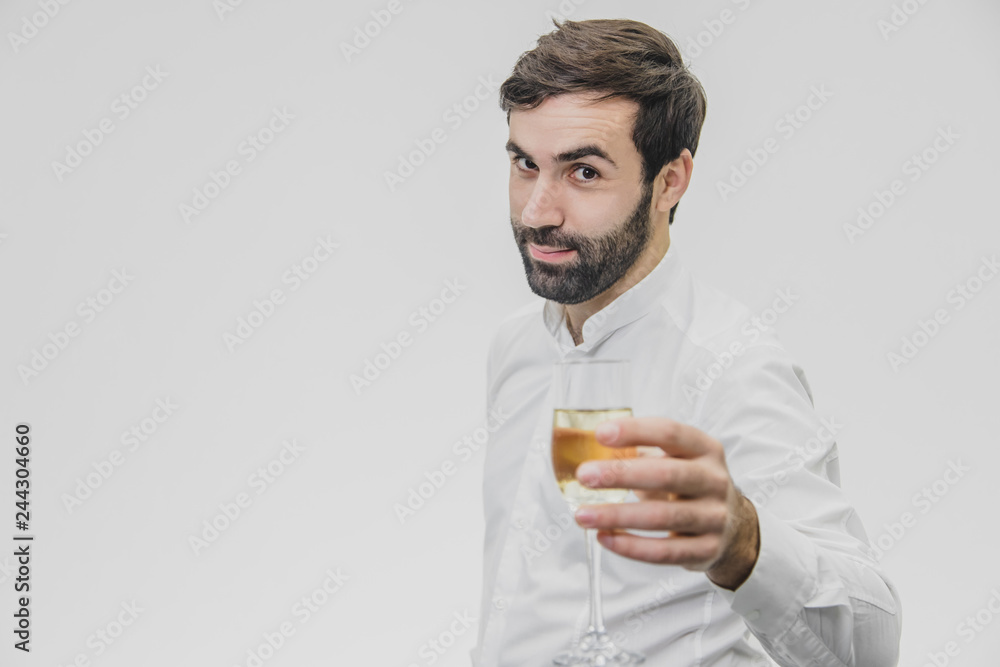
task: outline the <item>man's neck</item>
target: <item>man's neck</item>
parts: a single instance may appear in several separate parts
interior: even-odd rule
[[[670,241],[668,237],[662,250],[656,250],[652,243],[649,249],[654,252],[643,254],[622,278],[605,291],[589,300],[578,304],[564,305],[567,329],[571,335],[575,345],[580,345],[583,341],[582,329],[587,320],[593,315],[604,308],[639,282],[655,268],[665,255],[669,247]]]

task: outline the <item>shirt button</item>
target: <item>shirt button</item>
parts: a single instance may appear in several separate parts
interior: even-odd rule
[[[756,621],[760,616],[759,610],[752,610],[745,615],[745,619],[751,621]]]

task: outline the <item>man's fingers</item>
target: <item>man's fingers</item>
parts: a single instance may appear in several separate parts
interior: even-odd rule
[[[702,500],[691,500],[669,501],[654,500],[645,502],[598,505],[593,505],[582,508],[576,513],[577,523],[586,528],[595,528],[604,530],[625,529],[654,530],[666,530],[676,533],[692,534],[715,533],[721,534],[725,526],[727,514],[725,505],[714,501]]]
[[[672,456],[684,458],[692,458],[704,455],[714,450],[715,442],[707,434],[692,426],[662,417],[626,417],[602,423],[596,428],[596,437],[601,444],[618,447],[629,446],[651,446],[658,447]]]
[[[720,539],[718,535],[711,534],[694,536],[646,537],[635,535],[625,532],[599,532],[598,539],[605,548],[625,557],[657,564],[672,564],[701,570],[706,569],[718,558]]]
[[[638,457],[631,459],[599,460],[586,461],[577,468],[576,477],[584,485],[593,488],[623,488],[675,493],[682,496],[712,496],[724,498],[730,481],[724,470],[711,468],[702,462],[668,457]]]

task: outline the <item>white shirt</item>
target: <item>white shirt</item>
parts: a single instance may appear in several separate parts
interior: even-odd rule
[[[631,359],[633,415],[667,417],[699,428],[722,443],[734,484],[754,503],[759,517],[760,553],[750,576],[735,593],[714,585],[704,573],[628,559],[603,550],[602,587],[606,626],[617,645],[646,654],[649,667],[768,665],[763,650],[781,666],[896,666],[901,623],[898,594],[874,562],[862,523],[840,489],[835,419],[817,416],[805,377],[769,329],[764,332],[745,306],[691,277],[672,245],[662,260],[643,280],[585,322],[582,344],[575,346],[563,319],[563,305],[540,299],[503,321],[492,341],[487,364],[487,411],[504,417],[487,448],[484,475],[485,544],[484,581],[478,645],[472,652],[475,667],[533,667],[546,665],[587,627],[588,591],[584,535],[557,489],[549,452],[552,423],[551,364],[561,360],[586,358]],[[773,308],[785,311],[795,295],[779,293]]]

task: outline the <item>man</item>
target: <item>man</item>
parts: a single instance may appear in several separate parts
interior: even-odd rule
[[[703,88],[684,66],[676,46],[660,32],[633,20],[565,21],[521,57],[499,93],[509,122],[510,220],[531,289],[542,299],[505,320],[492,341],[487,366],[487,408],[509,415],[490,443],[485,464],[484,499],[486,519],[483,602],[475,663],[478,667],[545,665],[587,627],[587,581],[582,527],[599,528],[603,557],[604,611],[610,638],[622,648],[645,654],[647,665],[764,665],[803,665],[891,667],[897,663],[900,626],[899,596],[872,559],[862,524],[840,489],[834,421],[817,417],[805,376],[769,332],[743,327],[751,314],[740,304],[697,281],[682,264],[668,234],[679,201],[688,186],[706,106]],[[660,447],[667,456],[581,464],[576,476],[584,485],[633,488],[636,502],[583,507],[571,518],[554,480],[548,451],[552,425],[551,376],[554,361],[591,358],[631,360],[635,416],[597,429],[604,445]],[[786,310],[792,297],[783,294],[774,307]]]

